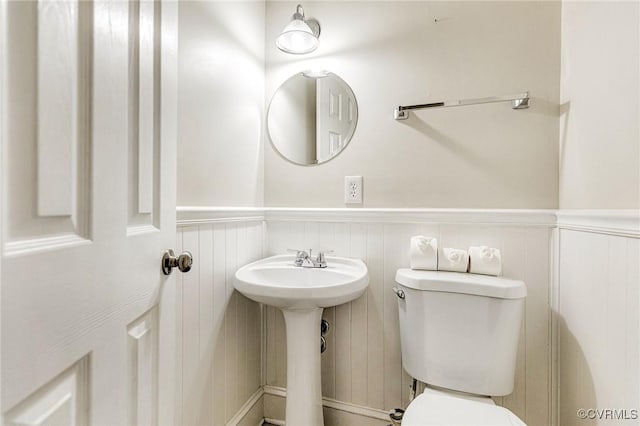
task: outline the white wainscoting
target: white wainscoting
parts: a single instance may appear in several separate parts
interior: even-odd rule
[[[232,291],[232,277],[236,267],[260,257],[283,252],[287,248],[323,247],[335,250],[338,255],[363,257],[370,269],[371,281],[367,294],[352,303],[325,310],[324,315],[333,325],[327,337],[329,348],[322,358],[324,399],[340,406],[330,423],[340,423],[363,413],[373,419],[373,413],[407,404],[409,377],[402,371],[395,296],[391,292],[396,268],[406,266],[409,236],[421,233],[439,237],[441,246],[464,247],[479,244],[494,245],[503,251],[504,275],[525,280],[528,290],[518,357],[515,392],[496,401],[522,417],[530,425],[577,424],[576,408],[638,409],[639,404],[639,355],[640,216],[637,211],[552,211],[373,209],[345,209],[179,208],[178,249],[193,250],[197,262],[192,272],[181,276],[179,294],[179,407],[184,423],[243,424],[268,412],[279,413],[283,407],[273,406],[282,396],[261,393],[286,386],[286,345],[282,317],[276,309],[262,308]]]
[[[255,398],[256,392],[261,392],[261,369],[262,309],[260,305],[235,292],[233,286],[233,277],[238,267],[263,257],[263,223],[261,219],[200,221],[197,225],[179,218],[176,247],[177,254],[183,250],[191,251],[195,260],[192,271],[178,276],[177,304],[178,380],[177,386],[178,424],[202,425],[221,425],[238,422],[237,413],[243,411],[249,399],[261,403],[261,398]],[[262,409],[257,417],[262,418]]]
[[[553,305],[556,323],[558,368],[557,425],[591,424],[638,424],[638,419],[611,419],[607,420],[579,419],[577,409],[610,409],[625,410],[640,409],[639,314],[640,260],[640,214],[636,211],[559,211],[558,216],[558,255],[557,280]]]
[[[462,248],[483,244],[501,248],[505,276],[525,280],[528,290],[518,356],[515,390],[511,395],[496,400],[516,413],[530,425],[547,425],[550,421],[551,384],[550,281],[550,253],[552,229],[555,223],[555,212],[467,211],[389,211],[329,211],[322,221],[324,211],[267,209],[265,213],[267,228],[267,255],[282,253],[288,248],[316,248],[333,249],[336,255],[359,257],[366,261],[370,274],[370,286],[364,296],[348,304],[326,309],[323,316],[331,323],[331,329],[327,336],[328,349],[322,356],[322,384],[324,397],[358,406],[384,410],[408,405],[410,378],[402,369],[399,338],[397,300],[391,290],[397,268],[408,266],[409,239],[413,235],[423,234],[438,237],[440,246]],[[267,308],[266,325],[266,385],[286,387],[286,345],[283,318],[277,309]]]

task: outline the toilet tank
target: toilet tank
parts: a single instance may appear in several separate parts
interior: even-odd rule
[[[403,367],[409,375],[425,383],[449,389],[481,395],[501,396],[510,394],[513,390],[517,350],[522,318],[522,311],[526,290],[524,282],[507,278],[452,272],[399,269],[395,277],[401,292],[398,298],[400,335]]]

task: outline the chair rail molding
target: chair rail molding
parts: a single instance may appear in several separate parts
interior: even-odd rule
[[[556,212],[557,220],[557,228],[564,229],[573,230],[636,238],[640,238],[640,210],[631,209],[617,210],[594,210],[559,210]]]
[[[538,209],[444,209],[436,208],[432,209],[414,208],[285,208],[263,207],[220,207],[198,206],[178,206],[177,211],[177,225],[185,225],[203,223],[256,220],[275,221],[303,221],[389,223],[429,223],[452,224],[479,224],[513,226],[534,226],[553,227],[556,223],[556,210]]]
[[[178,226],[194,225],[207,223],[226,222],[241,222],[260,221],[264,220],[264,208],[256,207],[223,207],[201,206],[178,206],[176,209]]]

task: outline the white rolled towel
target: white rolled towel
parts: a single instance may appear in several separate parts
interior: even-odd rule
[[[437,239],[423,236],[411,236],[410,251],[410,265],[411,269],[424,270],[437,270],[437,260],[438,254]]]
[[[469,261],[469,256],[466,250],[451,248],[443,248],[442,251],[438,257],[438,270],[460,272],[467,272]]]
[[[469,247],[470,263],[470,273],[497,276],[501,275],[502,270],[501,255],[500,250],[486,246]]]

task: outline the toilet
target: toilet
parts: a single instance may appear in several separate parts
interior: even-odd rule
[[[396,274],[397,288],[393,288],[398,297],[401,350],[403,367],[411,377],[426,384],[426,389],[409,404],[402,419],[402,426],[435,425],[525,425],[523,421],[507,409],[496,405],[490,397],[508,395],[513,391],[516,356],[526,289],[524,282],[507,278],[454,272],[399,269]]]

